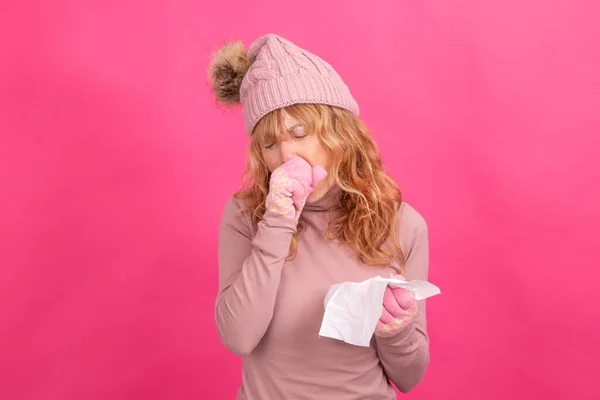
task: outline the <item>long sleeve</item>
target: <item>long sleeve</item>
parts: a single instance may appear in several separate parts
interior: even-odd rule
[[[379,356],[385,372],[390,381],[395,384],[400,391],[405,393],[413,389],[423,378],[428,367],[430,358],[429,347],[429,340],[426,327],[426,307],[425,300],[420,300],[418,304],[418,312],[411,324],[395,336],[387,338],[376,337],[376,343]],[[402,212],[400,224],[400,242],[406,257],[406,262],[404,270],[404,277],[408,280],[428,280],[429,256],[428,231],[426,223],[422,216],[411,207],[405,204]]]
[[[218,333],[225,346],[232,352],[241,356],[248,355],[258,344],[268,328],[272,317],[282,269],[289,252],[290,244],[297,227],[297,222],[267,213],[259,224],[256,233],[252,235],[251,222],[248,214],[240,212],[238,203],[232,199],[227,202],[221,221],[218,248],[219,278],[219,290],[215,307],[215,317]]]

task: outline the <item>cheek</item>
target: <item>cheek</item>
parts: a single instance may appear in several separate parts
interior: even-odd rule
[[[302,156],[313,166],[319,165],[323,167],[327,167],[328,163],[328,158],[326,149],[324,147],[316,137],[311,137],[304,149]]]
[[[328,158],[329,160],[328,154],[325,148],[319,143],[318,147],[315,149],[314,154],[314,160],[315,164],[317,164],[327,169],[329,166]]]
[[[273,152],[266,151],[262,151],[262,156],[263,160],[267,167],[269,171],[269,172],[273,172],[279,165],[278,161],[276,156],[274,156]]]
[[[328,154],[325,148],[321,147],[320,154],[320,165],[321,165],[327,169],[329,166],[329,159]]]

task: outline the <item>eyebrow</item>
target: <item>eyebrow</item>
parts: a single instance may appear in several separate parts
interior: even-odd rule
[[[297,123],[292,126],[288,128],[287,127],[288,132],[290,132],[299,127],[302,127],[302,125],[298,123]]]

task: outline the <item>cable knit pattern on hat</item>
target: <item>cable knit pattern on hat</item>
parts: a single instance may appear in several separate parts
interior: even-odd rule
[[[248,57],[254,62],[244,77],[240,90],[240,99],[244,108],[244,119],[247,132],[249,136],[259,120],[268,113],[277,109],[294,104],[309,103],[326,104],[346,109],[358,116],[359,108],[349,89],[332,66],[317,56],[299,47],[293,43],[275,34],[268,34],[254,41],[248,49]]]

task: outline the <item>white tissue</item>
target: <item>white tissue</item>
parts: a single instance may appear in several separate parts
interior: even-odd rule
[[[359,346],[368,347],[382,312],[383,297],[385,289],[388,284],[392,287],[401,287],[410,291],[416,300],[422,300],[440,293],[440,288],[428,282],[416,280],[408,281],[377,276],[361,282],[345,282],[331,286],[324,301],[325,311],[319,334],[321,336],[341,340],[347,343]]]

